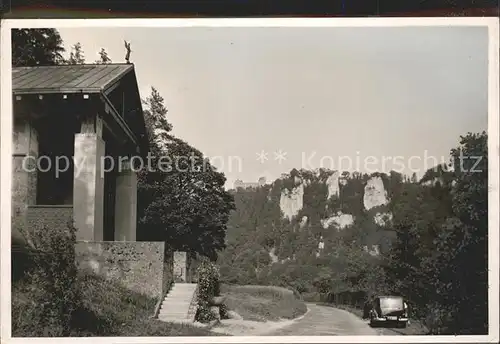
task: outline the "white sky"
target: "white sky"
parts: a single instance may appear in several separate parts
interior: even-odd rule
[[[98,58],[97,52],[104,47],[114,62],[125,62],[124,39],[131,42],[131,60],[135,65],[141,96],[146,97],[151,86],[156,87],[165,99],[169,120],[173,125],[173,133],[211,157],[220,157],[213,161],[227,176],[229,186],[238,178],[253,182],[263,175],[273,179],[293,168],[339,167],[338,156],[351,157],[351,169],[346,159],[341,161],[340,169],[353,170],[358,164],[360,171],[388,170],[395,167],[389,159],[398,159],[405,164],[404,172],[409,173],[414,170],[420,175],[433,164],[431,160],[423,162],[424,156],[447,157],[450,149],[458,144],[460,135],[487,129],[487,62],[488,34],[486,28],[466,27],[400,28],[171,28],[59,29],[67,49],[76,42],[81,42],[88,64]],[[256,153],[262,150],[269,152],[269,159],[263,163],[256,160]],[[273,153],[281,149],[287,153],[281,164],[275,160]],[[368,156],[379,161],[367,166],[362,161]]]

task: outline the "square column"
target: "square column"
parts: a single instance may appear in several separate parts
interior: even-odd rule
[[[178,251],[174,251],[174,281],[186,283],[187,281],[187,270],[188,266],[187,261],[187,252]]]
[[[27,228],[26,215],[28,206],[36,204],[37,188],[37,167],[36,160],[38,156],[38,133],[29,120],[21,120],[15,119],[13,125],[13,140],[12,173],[12,236],[16,239],[23,239],[22,231]]]
[[[135,171],[133,171],[129,162],[120,162],[116,179],[115,218],[115,241],[136,241],[137,213],[137,175]]]
[[[103,241],[103,221],[104,199],[104,167],[105,143],[98,133],[85,132],[83,133],[75,134],[74,151],[74,182],[73,205],[73,213],[74,223],[77,230],[77,240],[90,241]]]

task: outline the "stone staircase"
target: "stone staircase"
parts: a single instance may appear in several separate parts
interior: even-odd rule
[[[161,304],[158,319],[167,322],[194,323],[197,309],[197,284],[191,283],[175,283]]]

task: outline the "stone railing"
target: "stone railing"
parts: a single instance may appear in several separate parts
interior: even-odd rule
[[[194,322],[198,308],[198,285],[197,285],[190,304],[189,309],[187,316],[187,319],[190,321]]]

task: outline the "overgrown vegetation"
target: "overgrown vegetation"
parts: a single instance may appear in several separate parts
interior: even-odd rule
[[[81,308],[81,297],[77,282],[77,270],[75,262],[75,252],[74,245],[76,240],[75,229],[69,223],[67,227],[46,228],[42,225],[35,225],[27,239],[27,243],[31,257],[31,269],[27,272],[25,280],[21,285],[29,297],[29,304],[36,306],[23,309],[22,317],[32,324],[20,322],[19,327],[24,331],[39,331],[38,336],[67,336],[71,334],[76,311]],[[18,267],[13,263],[13,270]]]
[[[211,311],[211,307],[215,296],[220,296],[220,277],[218,267],[213,263],[207,260],[203,260],[200,264],[197,270],[198,277],[198,292],[197,296],[198,308],[196,316],[196,320],[202,322],[208,322],[216,319],[215,315]]]
[[[39,225],[30,235],[28,242],[31,247],[31,271],[13,284],[12,301],[12,336],[33,337],[88,336],[154,336],[211,335],[207,330],[197,328],[166,323],[151,318],[157,300],[128,290],[116,283],[104,280],[94,275],[78,274],[75,259],[75,229],[71,226],[63,228],[47,228]],[[20,267],[14,261],[13,269]]]
[[[255,286],[251,285],[245,286],[222,285],[221,292],[225,297],[225,303],[228,309],[235,312],[245,320],[260,321],[277,321],[283,319],[294,319],[304,314],[307,310],[305,303],[296,296],[293,291],[285,288],[269,286]]]
[[[487,202],[488,182],[487,133],[470,134],[460,138],[459,145],[450,151],[451,163],[430,169],[419,182],[415,175],[410,178],[395,172],[380,175],[390,200],[389,204],[366,210],[363,205],[364,186],[371,175],[344,172],[339,196],[327,199],[325,181],[333,171],[298,171],[298,177],[307,182],[304,192],[304,207],[292,221],[284,218],[279,207],[281,189],[294,186],[292,172],[288,178],[260,188],[234,191],[236,209],[231,215],[228,225],[228,245],[218,261],[221,267],[221,278],[224,283],[291,286],[309,297],[343,304],[360,305],[368,294],[389,293],[403,295],[409,302],[415,317],[423,318],[432,333],[449,334],[487,334],[488,321],[487,292]],[[320,221],[339,212],[354,215],[354,225],[339,231],[332,226],[324,229]],[[382,226],[374,221],[376,213],[392,213],[393,219]],[[371,255],[362,248],[379,244],[381,255]],[[316,257],[321,236],[325,246],[324,250]],[[300,224],[305,215],[307,220],[306,224]],[[277,256],[273,263],[270,252]]]
[[[151,318],[156,301],[152,298],[132,292],[115,283],[111,283],[93,275],[79,275],[76,284],[81,291],[79,307],[75,309],[74,315],[66,336],[205,336],[214,335],[209,331],[204,329],[186,325],[167,323]],[[42,319],[37,303],[33,302],[33,290],[37,287],[29,280],[25,280],[20,283],[14,283],[12,297],[12,332],[14,337],[56,336],[60,332],[60,328]]]

